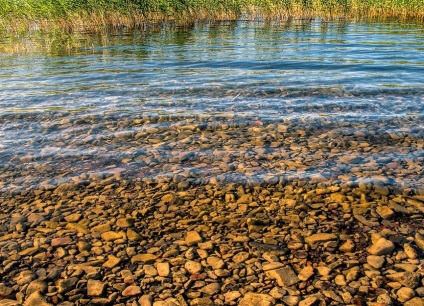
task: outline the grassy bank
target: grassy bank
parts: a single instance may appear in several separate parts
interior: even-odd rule
[[[136,28],[145,23],[154,21],[159,22],[163,21],[190,22],[194,20],[206,20],[235,19],[244,16],[251,18],[305,18],[318,16],[333,18],[341,17],[356,18],[396,18],[401,20],[412,19],[424,20],[424,1],[420,0],[0,0],[0,29],[9,31],[39,29],[44,30],[60,29],[72,31],[76,30],[95,31],[110,27],[119,27]]]

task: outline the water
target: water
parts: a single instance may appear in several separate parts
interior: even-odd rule
[[[192,184],[228,182],[256,184],[320,182],[325,185],[345,183],[373,183],[421,192],[424,187],[423,165],[424,155],[424,28],[420,24],[327,22],[315,20],[271,24],[247,21],[200,24],[182,28],[168,26],[135,33],[116,33],[105,36],[77,34],[72,39],[77,48],[51,48],[47,53],[34,46],[31,52],[0,53],[0,192],[53,187],[65,182],[88,182],[113,176],[117,179],[168,182],[183,187]]]

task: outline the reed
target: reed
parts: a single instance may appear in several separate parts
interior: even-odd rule
[[[420,22],[424,21],[424,0],[419,0],[0,0],[0,31],[13,32],[37,30],[48,31],[59,29],[66,32],[81,31],[97,32],[111,28],[122,28],[135,29],[149,23],[164,22],[188,23],[198,20],[233,20],[239,18],[309,18],[317,17],[332,18],[346,17],[351,18],[365,18],[369,19],[394,18],[398,20],[416,19]]]

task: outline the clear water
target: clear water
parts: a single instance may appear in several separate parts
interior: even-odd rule
[[[78,39],[90,40],[91,44],[74,50],[57,49],[51,52],[0,53],[0,191],[23,190],[56,185],[63,182],[96,180],[114,176],[129,180],[161,180],[176,183],[184,181],[194,184],[209,182],[252,182],[260,184],[303,181],[331,183],[373,181],[403,188],[424,188],[423,164],[424,156],[424,28],[421,24],[326,22],[316,20],[273,24],[243,21],[214,24],[200,24],[185,28],[167,27],[135,33],[116,33],[101,37],[79,34]]]

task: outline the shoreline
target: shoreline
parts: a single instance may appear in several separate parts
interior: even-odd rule
[[[207,184],[180,189],[172,184],[150,184],[113,179],[104,185],[94,184],[82,188],[75,184],[64,184],[50,190],[2,196],[0,249],[2,262],[0,292],[2,305],[141,305],[317,305],[324,302],[328,305],[424,305],[424,257],[424,195],[409,189],[394,193],[384,186],[363,185],[355,187],[320,184],[311,186],[297,182],[262,186]]]
[[[228,1],[205,0],[197,1],[163,0],[162,2],[148,1],[144,4],[134,1],[110,3],[99,1],[83,4],[75,4],[71,1],[55,2],[50,0],[43,4],[27,0],[20,6],[15,6],[4,0],[0,0],[0,7],[4,6],[4,10],[0,12],[0,30],[9,33],[25,33],[34,31],[71,33],[78,32],[98,33],[116,29],[139,30],[150,24],[171,24],[186,25],[201,21],[224,21],[244,19],[255,20],[270,20],[313,19],[320,18],[328,20],[344,19],[355,20],[373,20],[377,21],[394,20],[401,22],[413,21],[421,23],[424,21],[424,4],[416,0],[407,0],[402,3],[395,3],[390,0],[381,0],[377,3],[370,1],[347,0],[343,3],[318,0],[286,0],[282,1],[272,0],[264,2],[251,0],[245,1],[238,0]]]

